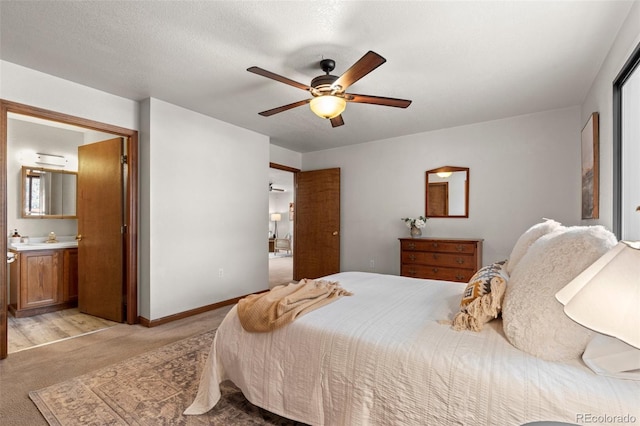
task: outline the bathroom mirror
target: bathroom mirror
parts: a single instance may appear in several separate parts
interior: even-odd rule
[[[46,218],[73,219],[77,218],[76,213],[77,172],[22,166],[22,214],[22,218]]]
[[[431,218],[467,218],[469,209],[469,168],[448,166],[438,168],[426,171],[425,200],[425,205],[426,217]]]

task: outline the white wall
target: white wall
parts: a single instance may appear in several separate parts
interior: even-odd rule
[[[592,112],[599,112],[600,118],[600,172],[599,179],[600,203],[599,207],[600,218],[596,220],[583,221],[587,224],[601,224],[609,228],[613,227],[613,104],[612,100],[613,94],[613,82],[627,60],[640,41],[640,2],[635,2],[625,22],[621,28],[600,70],[593,83],[591,88],[582,105],[581,114],[581,124],[584,125]]]
[[[425,171],[445,165],[470,168],[470,203],[468,219],[429,219],[422,236],[484,238],[484,264],[507,258],[518,236],[531,225],[548,216],[571,226],[580,223],[580,107],[574,107],[379,141],[348,147],[302,154],[303,170],[341,167],[341,207],[342,213],[341,270],[370,270],[370,260],[374,260],[376,272],[399,274],[399,237],[408,237],[408,230],[400,218],[417,216],[425,213]]]
[[[301,160],[302,154],[274,145],[270,145],[269,149],[270,157],[269,161],[273,163],[299,169],[301,168]]]
[[[151,320],[267,288],[268,276],[265,235],[267,227],[268,193],[264,188],[268,180],[269,146],[267,137],[155,100],[138,102],[116,96],[7,62],[0,60],[0,98],[139,131],[141,146],[140,195],[141,199],[140,228],[139,314]],[[197,197],[189,196],[193,187],[199,190]],[[224,268],[224,277],[218,278],[219,267]],[[223,181],[221,176],[232,176]]]
[[[141,174],[145,176],[142,191],[147,193],[141,207],[143,220],[148,220],[149,251],[145,256],[143,275],[150,277],[141,284],[149,287],[140,290],[144,294],[149,294],[150,307],[141,307],[141,314],[149,319],[156,319],[268,288],[268,264],[266,239],[268,200],[269,141],[267,137],[155,99],[143,102],[143,120],[149,128],[143,129],[141,141]],[[218,273],[223,268],[223,277]]]
[[[138,102],[117,96],[21,66],[5,61],[0,61],[0,98],[75,116],[85,118],[134,130],[138,130]]]
[[[138,263],[139,271],[138,296],[138,306],[139,314],[145,318],[150,319],[151,305],[151,279],[150,275],[151,265],[151,240],[150,228],[151,206],[150,195],[151,179],[150,172],[151,168],[150,159],[151,147],[150,149],[151,107],[151,99],[148,98],[140,102],[139,115],[140,119],[139,144],[139,216],[140,216],[138,233],[139,255]]]

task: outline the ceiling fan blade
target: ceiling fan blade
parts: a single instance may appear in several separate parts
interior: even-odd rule
[[[342,87],[342,90],[345,90],[351,85],[378,67],[387,61],[386,59],[373,51],[369,51],[337,79],[333,84],[334,87],[338,85]]]
[[[292,86],[306,91],[310,91],[312,89],[308,86],[290,79],[271,72],[255,66],[254,66],[247,69],[247,71],[269,78]]]
[[[406,100],[402,99],[374,96],[355,94],[345,93],[344,97],[347,101],[351,102],[372,104],[386,106],[397,107],[402,108],[406,108],[413,102],[410,100]]]
[[[310,99],[300,101],[296,102],[275,108],[268,110],[260,112],[259,115],[266,117],[294,108],[300,106],[304,105],[310,102],[312,100]]]
[[[342,115],[339,115],[335,117],[331,119],[330,119],[332,127],[336,127],[344,125],[344,121]]]

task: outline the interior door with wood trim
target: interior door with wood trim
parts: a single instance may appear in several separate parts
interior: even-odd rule
[[[435,216],[440,217],[449,215],[448,207],[449,201],[448,202],[449,182],[436,182],[434,183],[428,183],[428,206],[427,217]]]
[[[340,268],[340,168],[306,171],[296,173],[295,206],[296,206],[294,255],[293,279],[297,280],[308,278],[312,279],[339,272]]]
[[[124,244],[123,233],[124,213],[124,167],[127,165],[123,163],[124,141],[121,137],[100,142],[79,146],[78,151],[78,192],[77,203],[78,225],[78,307],[81,312],[119,322],[124,322]]]

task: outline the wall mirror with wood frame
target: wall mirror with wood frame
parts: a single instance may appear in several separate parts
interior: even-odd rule
[[[469,168],[450,166],[445,166],[438,168],[426,171],[425,186],[425,207],[426,217],[431,218],[468,218],[469,206]]]
[[[77,173],[69,171],[36,167],[22,166],[22,201],[21,218],[46,218],[69,219],[77,218],[76,211]]]

